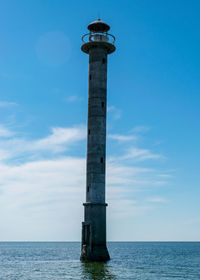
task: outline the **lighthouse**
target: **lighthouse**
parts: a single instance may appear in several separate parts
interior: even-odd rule
[[[84,35],[82,38],[83,43],[80,50],[89,55],[88,104],[87,144],[87,157],[86,180],[86,201],[84,204],[84,221],[82,224],[82,237],[81,260],[86,261],[106,261],[110,259],[106,244],[106,210],[107,204],[105,201],[105,176],[106,154],[106,123],[107,101],[107,60],[108,54],[114,53],[115,49],[114,42],[116,41],[114,36],[108,33],[110,26],[99,19],[91,23],[88,27],[89,33]]]

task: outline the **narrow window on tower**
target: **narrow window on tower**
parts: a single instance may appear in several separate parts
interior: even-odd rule
[[[101,163],[103,163],[103,157],[101,157]]]
[[[87,192],[89,192],[89,184],[87,187]]]
[[[102,60],[103,65],[104,64],[105,64],[106,61],[104,57]]]
[[[90,135],[90,129],[88,129],[88,135]]]
[[[92,79],[92,75],[90,73],[89,78],[90,81]]]
[[[103,101],[101,104],[102,108],[104,108],[105,104]]]

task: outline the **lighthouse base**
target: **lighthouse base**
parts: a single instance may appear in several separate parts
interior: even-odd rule
[[[82,244],[81,255],[80,259],[83,261],[106,261],[110,259],[106,244],[106,208],[107,204],[105,203],[84,203],[85,213],[84,217],[85,216],[84,220],[85,220],[82,224]]]
[[[106,246],[94,246],[91,248],[92,247],[86,244],[83,244],[82,247],[80,260],[83,261],[99,261],[104,262],[110,260],[110,257]]]

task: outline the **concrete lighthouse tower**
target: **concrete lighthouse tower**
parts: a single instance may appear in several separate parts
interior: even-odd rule
[[[89,78],[88,101],[88,119],[87,142],[87,169],[86,192],[86,203],[84,203],[84,221],[82,224],[82,243],[81,260],[96,261],[105,261],[110,259],[106,244],[106,208],[107,204],[105,202],[105,173],[106,151],[106,118],[107,96],[107,56],[115,51],[114,43],[115,39],[113,35],[108,34],[110,26],[99,19],[88,26],[89,32],[82,37],[83,44],[81,48],[82,51],[89,55]]]

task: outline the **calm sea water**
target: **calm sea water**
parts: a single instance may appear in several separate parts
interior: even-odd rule
[[[83,263],[79,261],[80,251],[80,243],[72,242],[0,242],[0,280],[31,280],[35,279],[50,280],[79,279],[83,280],[90,279],[94,280],[115,279],[153,280],[170,279],[200,279],[200,242],[115,242],[107,243],[111,257],[110,261],[106,263]]]

